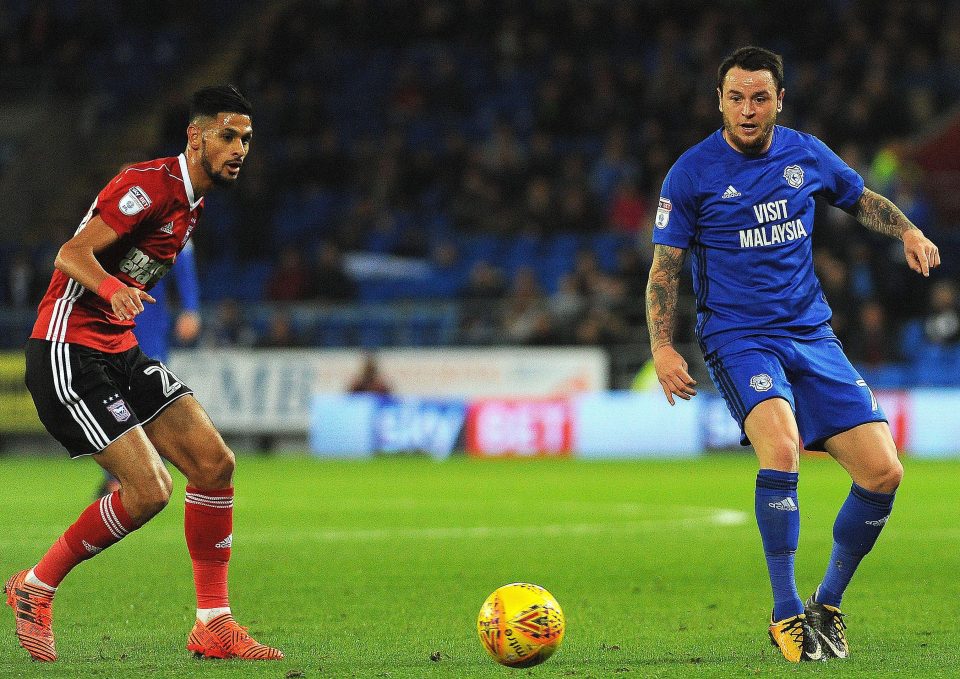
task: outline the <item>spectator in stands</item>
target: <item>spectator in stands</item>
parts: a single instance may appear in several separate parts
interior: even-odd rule
[[[233,298],[224,298],[217,306],[213,319],[205,329],[202,335],[202,345],[210,347],[248,347],[253,345],[256,339],[256,334],[243,318],[237,300]]]
[[[270,316],[266,333],[258,339],[254,346],[258,348],[293,348],[303,346],[303,342],[296,332],[292,317],[289,311],[283,308],[278,308],[273,311]]]
[[[510,292],[505,301],[504,315],[502,325],[503,336],[512,342],[522,344],[528,342],[534,333],[538,318],[545,309],[545,302],[542,291],[532,268],[524,265],[516,271],[512,283]]]
[[[605,218],[599,209],[594,199],[585,186],[578,184],[574,184],[562,191],[555,214],[551,220],[551,231],[557,230],[561,232],[578,232],[592,234],[601,232],[605,226]]]
[[[542,234],[548,232],[551,228],[555,219],[555,210],[553,192],[551,181],[545,176],[534,176],[527,184],[524,197],[524,208],[523,219],[525,224],[529,226],[531,231]]]
[[[930,342],[937,345],[956,344],[960,339],[960,309],[958,305],[956,285],[952,281],[942,278],[933,285],[930,293],[929,310],[924,319],[923,325],[925,338]]]
[[[879,0],[869,13],[850,2],[819,3],[817,11],[751,17],[749,25],[712,7],[689,7],[680,21],[664,0],[653,2],[454,3],[417,0],[401,3],[328,3],[295,0],[274,22],[260,26],[235,64],[237,78],[257,101],[261,128],[272,131],[256,144],[264,150],[246,161],[237,210],[223,212],[210,203],[195,237],[200,257],[223,257],[214,234],[229,233],[242,262],[280,259],[279,248],[292,240],[277,237],[280,196],[319,190],[330,197],[330,232],[311,230],[304,238],[327,237],[343,250],[430,251],[417,229],[437,223],[456,240],[466,235],[511,237],[520,231],[550,237],[558,231],[639,233],[649,229],[661,179],[680,152],[716,127],[714,100],[694,84],[708,80],[729,36],[776,28],[784,44],[795,52],[788,77],[796,125],[821,136],[864,176],[873,160],[870,185],[893,198],[916,223],[933,223],[911,211],[931,208],[926,198],[896,194],[905,172],[911,182],[909,148],[895,142],[959,100],[959,15],[952,3],[921,3],[913,13],[900,0]],[[94,130],[103,102],[127,100],[130,78],[101,78],[103,63],[121,73],[120,58],[130,40],[116,44],[117,16],[103,10],[116,2],[5,3],[0,11],[0,92],[12,81],[34,83],[34,69],[45,65],[89,99],[79,103]],[[832,256],[847,267],[848,292],[832,291],[830,300],[850,296],[850,308],[835,319],[839,329],[857,317],[856,305],[873,296],[882,302],[891,326],[903,321],[926,288],[866,235],[862,239],[871,256],[873,287],[859,246],[836,248]],[[139,38],[154,30],[182,34],[183,3],[121,16]],[[816,218],[818,242],[851,243],[855,222],[844,212],[831,209]],[[498,340],[479,316],[463,315],[467,342]],[[423,293],[454,299],[456,286],[424,286]],[[178,134],[182,111],[171,110],[163,137]],[[167,108],[180,107],[180,97],[171,97]],[[639,248],[650,248],[650,239],[640,236]]]
[[[578,291],[587,298],[592,298],[597,286],[597,280],[602,274],[597,256],[595,252],[589,249],[580,249],[576,254],[573,271],[573,275]]]
[[[553,317],[548,311],[541,309],[535,313],[531,330],[524,343],[529,346],[557,346],[565,343],[566,336],[555,322]]]
[[[269,301],[287,302],[307,299],[310,292],[311,276],[299,246],[287,245],[281,251],[277,265],[268,279],[266,285],[266,296]]]
[[[251,160],[245,161],[245,168],[244,189],[237,197],[238,207],[232,232],[235,237],[237,252],[242,261],[272,259],[273,249],[269,246],[265,248],[265,243],[276,243],[275,230],[272,217],[276,202],[273,178],[266,166],[264,159],[254,156]],[[213,252],[217,251],[218,245],[214,243],[208,243],[207,250]],[[198,251],[203,251],[202,243],[198,240],[197,245]],[[200,235],[205,234],[206,230],[200,229]]]
[[[485,260],[479,260],[472,266],[467,284],[461,293],[462,311],[462,326],[461,333],[464,341],[469,344],[489,344],[498,338],[498,327],[497,318],[500,303],[506,295],[506,288],[501,271]]]
[[[488,180],[478,166],[468,162],[458,189],[450,198],[449,205],[450,214],[457,229],[466,234],[491,231],[490,216],[495,213],[502,202],[502,195],[498,186],[493,182]]]
[[[814,253],[815,268],[825,295],[833,311],[831,322],[834,332],[842,342],[846,342],[846,335],[849,330],[852,319],[855,314],[855,304],[852,298],[848,280],[848,271],[845,263],[827,251],[822,249]]]
[[[324,241],[316,249],[314,265],[310,273],[308,288],[308,298],[324,302],[342,303],[355,300],[357,296],[357,284],[344,269],[342,254],[336,244],[330,241]]]
[[[917,223],[931,223],[935,222],[933,207],[929,200],[923,192],[918,168],[913,165],[908,165],[901,170],[896,179],[893,189],[893,194],[905,215]]]
[[[360,373],[352,380],[348,388],[349,393],[371,393],[383,395],[388,395],[392,393],[392,389],[381,373],[378,360],[374,354],[370,353],[365,353]]]
[[[623,281],[626,287],[625,294],[631,300],[641,299],[645,293],[645,277],[650,265],[650,260],[643,257],[639,248],[632,246],[625,246],[617,249],[617,263],[616,276]],[[645,314],[641,308],[638,313]]]
[[[495,126],[491,136],[482,144],[482,166],[484,171],[501,183],[514,184],[519,182],[526,164],[525,150],[517,138],[514,129],[507,120],[500,120]]]
[[[564,273],[557,282],[557,289],[550,297],[548,303],[549,310],[558,329],[565,334],[572,336],[574,327],[577,321],[585,311],[588,301],[578,288],[577,282],[572,273]]]
[[[637,178],[639,169],[635,161],[628,154],[626,129],[621,126],[617,126],[607,134],[603,151],[592,167],[590,179],[593,192],[603,206],[611,205],[615,189],[624,184],[632,184]]]
[[[607,213],[610,228],[616,232],[639,236],[652,222],[649,205],[641,195],[635,183],[630,180],[624,180],[619,183],[613,191]]]
[[[574,337],[576,344],[582,345],[610,347],[625,338],[625,330],[622,320],[610,312],[598,307],[592,307],[576,326]]]
[[[14,254],[6,272],[6,293],[5,298],[8,304],[17,309],[24,309],[34,306],[39,300],[41,295],[37,285],[38,281],[37,273],[27,253],[22,250],[17,250]]]
[[[856,323],[849,329],[844,346],[852,362],[874,367],[897,360],[894,338],[894,334],[889,325],[884,307],[876,299],[870,299],[859,307]]]
[[[527,180],[537,176],[551,178],[556,174],[559,163],[557,154],[554,148],[555,142],[554,138],[546,132],[538,129],[533,132],[529,141],[529,151],[527,157]]]
[[[502,272],[486,260],[479,260],[472,267],[467,285],[464,289],[461,296],[467,303],[477,303],[486,305],[502,300],[507,294]]]
[[[456,244],[451,240],[444,239],[440,241],[432,248],[430,261],[431,265],[431,271],[428,283],[429,283],[430,294],[445,299],[454,299],[458,297],[464,282],[464,278],[461,273],[463,264],[460,259],[460,255]]]
[[[874,258],[872,249],[863,241],[854,241],[848,249],[849,273],[849,278],[851,294],[856,300],[861,302],[875,297],[876,291],[874,268]]]

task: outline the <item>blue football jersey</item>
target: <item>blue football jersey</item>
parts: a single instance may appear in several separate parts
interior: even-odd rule
[[[769,150],[753,157],[735,151],[718,131],[683,154],[670,170],[664,181],[653,230],[653,243],[691,250],[694,288],[697,300],[697,336],[706,355],[736,338],[755,334],[808,338],[833,336],[829,323],[832,314],[813,269],[812,238],[816,194],[838,208],[849,208],[862,196],[864,179],[816,137],[776,125]]]
[[[156,303],[144,303],[144,311],[137,315],[134,331],[141,349],[146,355],[164,362],[168,361],[169,354],[169,342],[173,321],[168,305],[166,285],[167,279],[162,277],[151,290],[150,294],[156,299]],[[199,288],[193,243],[188,241],[178,257],[175,265],[171,270],[171,274],[174,278],[182,310],[200,312]]]

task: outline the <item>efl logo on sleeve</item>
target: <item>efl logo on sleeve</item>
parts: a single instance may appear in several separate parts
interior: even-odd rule
[[[150,206],[153,202],[142,188],[138,186],[132,186],[120,200],[118,206],[121,212],[128,216],[132,216],[140,212]]]
[[[670,200],[660,196],[657,212],[655,218],[655,224],[658,229],[664,229],[668,225],[672,204]]]

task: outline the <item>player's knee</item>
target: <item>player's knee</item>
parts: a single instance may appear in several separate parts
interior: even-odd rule
[[[191,484],[197,487],[208,489],[228,487],[231,483],[235,467],[235,456],[232,450],[221,442],[218,446],[211,446],[199,459]]]
[[[150,478],[142,480],[134,484],[123,484],[122,489],[122,499],[124,507],[137,527],[141,526],[163,510],[169,502],[172,491],[172,480],[165,468],[161,467]]]
[[[785,437],[781,439],[768,441],[758,452],[762,467],[786,471],[796,470],[799,463],[799,447],[796,441]]]
[[[898,458],[894,458],[890,463],[877,470],[871,480],[874,487],[867,489],[883,493],[893,493],[899,486],[902,481],[904,469]]]

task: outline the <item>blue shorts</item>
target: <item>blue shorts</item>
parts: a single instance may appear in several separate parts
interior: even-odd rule
[[[733,340],[705,358],[712,378],[741,429],[741,445],[750,445],[744,430],[744,421],[752,409],[762,401],[778,397],[787,400],[795,414],[801,439],[807,450],[824,451],[824,443],[828,438],[868,422],[887,421],[871,390],[843,353],[840,342],[834,337],[803,340],[794,338],[753,336]]]

